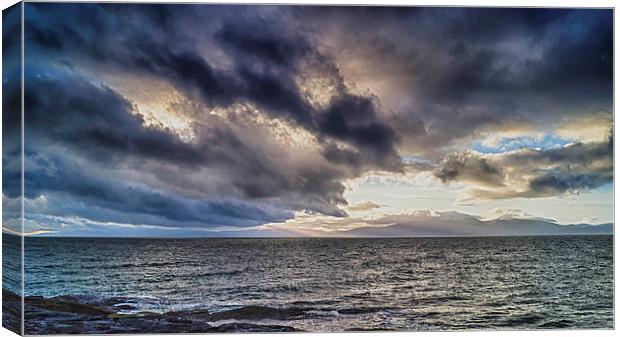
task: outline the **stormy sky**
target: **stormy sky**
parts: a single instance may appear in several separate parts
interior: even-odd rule
[[[370,225],[380,219],[454,211],[485,219],[505,216],[543,218],[562,224],[611,222],[613,218],[613,17],[612,10],[337,7],[207,5],[26,3],[25,8],[25,145],[25,232],[61,235],[208,235],[219,232],[268,228],[338,230]],[[3,107],[6,112],[19,101],[18,73],[5,70]],[[19,176],[19,165],[10,165],[19,148],[5,145],[3,181]],[[6,210],[19,203],[19,184],[4,183],[3,200]],[[3,117],[5,137],[19,131],[19,117]],[[6,29],[3,38],[6,54],[20,45]],[[5,229],[14,229],[17,222],[5,217]]]

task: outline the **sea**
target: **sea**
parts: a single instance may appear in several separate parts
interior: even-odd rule
[[[157,312],[202,309],[217,312],[252,306],[302,309],[307,315],[282,321],[260,318],[257,323],[282,324],[308,331],[383,330],[429,330],[496,329],[511,330],[552,328],[586,329],[613,329],[613,236],[591,236],[489,237],[461,238],[233,238],[167,239],[26,237],[25,242],[25,295],[50,297],[65,295],[77,296],[87,302],[115,298],[118,313]],[[251,316],[239,321],[256,321]],[[13,286],[5,280],[5,287]]]

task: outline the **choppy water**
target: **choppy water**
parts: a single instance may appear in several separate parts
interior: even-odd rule
[[[26,295],[54,296],[79,294],[91,299],[121,297],[127,305],[119,306],[119,311],[163,311],[204,308],[217,311],[251,305],[308,308],[308,317],[278,323],[312,331],[341,331],[347,329],[395,329],[399,330],[446,329],[613,328],[613,236],[569,236],[563,237],[354,239],[118,239],[26,238]]]

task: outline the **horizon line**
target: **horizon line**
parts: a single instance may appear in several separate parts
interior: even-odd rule
[[[406,239],[429,238],[496,238],[519,237],[555,237],[578,236],[614,236],[616,233],[577,233],[555,234],[525,234],[503,235],[441,235],[419,236],[83,236],[39,235],[24,235],[23,238],[60,238],[83,239]],[[3,232],[3,235],[15,237],[23,237],[20,235]]]

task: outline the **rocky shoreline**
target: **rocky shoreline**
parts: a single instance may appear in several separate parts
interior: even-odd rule
[[[250,306],[222,312],[212,313],[206,310],[176,311],[163,313],[143,312],[132,314],[118,314],[111,305],[83,303],[78,298],[70,296],[63,296],[48,298],[37,296],[26,296],[24,309],[26,320],[25,326],[26,334],[40,335],[61,334],[110,334],[149,333],[214,333],[237,332],[296,332],[303,331],[290,326],[236,322],[240,320],[260,320],[264,319],[285,320],[303,316],[304,311],[299,309],[273,308],[254,306]],[[19,296],[3,288],[4,303],[12,303],[19,306]],[[19,310],[5,311],[4,322],[19,322]],[[218,321],[227,321],[221,324],[213,324]]]

